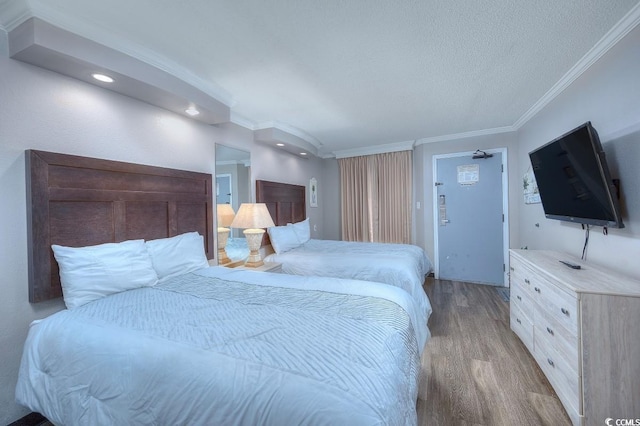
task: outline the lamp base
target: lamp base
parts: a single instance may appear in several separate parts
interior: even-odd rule
[[[230,228],[219,227],[217,228],[218,240],[218,265],[225,265],[231,262],[231,259],[228,257],[225,249],[230,231]]]
[[[264,263],[261,258],[259,251],[261,245],[264,232],[264,229],[247,229],[242,233],[244,233],[250,253],[244,265],[251,268],[258,267],[264,265]]]
[[[264,265],[264,261],[260,260],[256,262],[252,262],[248,260],[247,260],[244,265],[246,267],[252,268],[256,268],[261,266]]]
[[[219,247],[218,252],[218,265],[226,265],[232,262],[232,260],[228,257],[225,249],[224,248],[220,249]]]

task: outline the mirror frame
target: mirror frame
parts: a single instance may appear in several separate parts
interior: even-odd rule
[[[232,183],[231,186],[231,204],[236,213],[241,203],[246,202],[252,202],[253,196],[252,185],[251,162],[251,151],[219,143],[215,143],[215,194],[214,205],[217,209],[218,189],[218,184],[217,179],[219,175],[230,174]],[[239,188],[242,184],[238,178],[238,174],[231,171],[224,170],[220,170],[222,166],[232,165],[242,165],[247,169],[246,184],[246,194],[239,193]],[[232,229],[230,236],[234,236],[236,238],[241,236],[241,231]],[[214,225],[217,231],[218,226],[218,218],[216,211]],[[216,250],[218,246],[218,236],[216,231],[215,240]],[[216,256],[216,262],[219,262],[219,256]],[[235,261],[240,259],[231,259]]]

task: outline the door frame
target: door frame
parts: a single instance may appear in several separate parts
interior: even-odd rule
[[[508,183],[507,147],[503,148],[485,149],[484,152],[492,154],[501,154],[502,162],[502,207],[504,216],[503,227],[503,262],[504,266],[503,281],[503,286],[508,288],[509,284],[509,211],[508,196],[509,192]],[[433,184],[432,190],[433,222],[434,248],[434,278],[439,279],[439,242],[438,238],[439,227],[438,212],[437,175],[437,160],[451,158],[468,156],[470,158],[474,155],[475,151],[467,151],[445,154],[433,155],[432,160]]]

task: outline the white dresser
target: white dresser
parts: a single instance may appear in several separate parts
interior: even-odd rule
[[[640,419],[640,281],[595,266],[559,252],[532,250],[511,250],[510,260],[511,308],[511,328],[520,338],[534,357],[558,395],[574,425],[604,425],[606,419]],[[580,265],[582,269],[572,269],[559,262],[563,260]]]

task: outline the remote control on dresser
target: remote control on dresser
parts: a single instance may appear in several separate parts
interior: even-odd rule
[[[560,262],[573,269],[581,269],[581,266],[577,264],[567,261],[560,260],[559,262]]]

